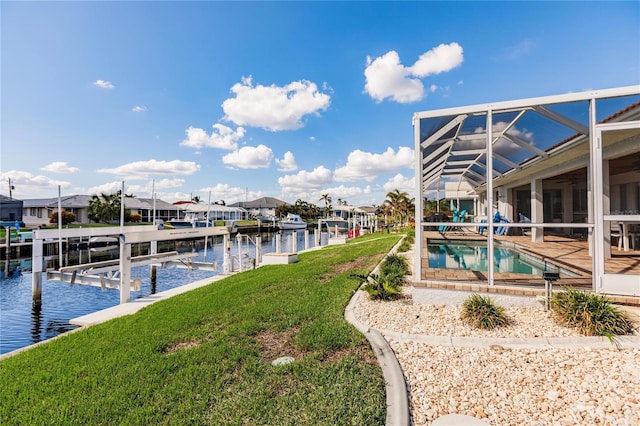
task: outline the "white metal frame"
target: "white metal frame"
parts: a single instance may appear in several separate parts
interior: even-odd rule
[[[610,129],[635,128],[637,122],[622,122],[597,125],[595,105],[598,99],[640,95],[640,86],[629,86],[617,88],[534,98],[429,111],[415,113],[413,118],[415,149],[415,172],[416,192],[415,215],[417,221],[414,266],[414,280],[421,281],[422,273],[422,257],[424,246],[422,239],[424,226],[440,226],[448,223],[422,223],[425,189],[431,184],[439,180],[443,174],[448,158],[441,158],[455,156],[452,139],[445,142],[423,159],[423,149],[429,145],[429,141],[434,142],[468,116],[487,114],[486,133],[486,146],[484,150],[471,150],[477,155],[474,164],[486,154],[486,165],[481,165],[485,170],[486,196],[485,206],[488,232],[488,264],[493,265],[493,237],[492,209],[494,202],[493,181],[497,172],[493,168],[493,128],[492,115],[497,112],[501,113],[521,109],[533,109],[537,112],[583,134],[587,135],[590,149],[587,175],[589,192],[589,215],[587,224],[545,223],[524,224],[525,227],[537,228],[556,227],[588,228],[590,237],[590,249],[593,261],[593,289],[598,292],[612,288],[602,285],[608,281],[604,271],[604,248],[602,242],[604,237],[603,188],[602,151],[601,136],[602,132]],[[543,106],[578,101],[589,101],[589,128],[561,116]],[[420,120],[438,117],[455,117],[442,129],[424,141],[420,140]],[[552,154],[556,147],[544,152],[509,134],[509,140],[518,145],[525,144],[525,148],[532,150],[543,159]],[[458,174],[466,179],[464,170],[471,171],[471,165],[464,166],[454,159],[450,164],[463,170],[455,171],[448,169],[449,174]],[[638,286],[637,295],[640,295],[640,276],[627,276],[626,280]],[[494,285],[493,269],[489,267],[488,272],[488,285]],[[481,176],[474,172],[469,180],[477,185],[477,181]],[[508,173],[517,173],[520,169],[511,164],[512,170]],[[463,226],[481,226],[476,223]],[[521,223],[506,226],[523,226]],[[505,137],[505,130],[500,136]]]

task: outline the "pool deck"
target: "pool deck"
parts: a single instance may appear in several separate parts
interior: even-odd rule
[[[495,286],[487,286],[488,276],[486,272],[448,269],[432,269],[428,267],[428,253],[424,249],[422,260],[422,274],[421,281],[411,283],[417,287],[444,288],[450,289],[534,296],[544,294],[544,282],[541,277],[535,277],[530,275],[510,273],[494,273]],[[543,242],[532,242],[529,236],[496,236],[495,241],[508,247],[514,247],[533,256],[553,263],[578,275],[577,277],[562,278],[553,285],[567,285],[588,290],[592,289],[592,260],[589,254],[587,241],[566,237],[545,235]],[[605,262],[606,273],[633,274],[640,275],[640,250],[624,252],[612,246],[612,257]],[[468,241],[486,241],[486,236],[468,232],[448,232],[443,234],[436,231],[424,231],[422,241],[435,240]],[[640,306],[640,298],[636,297],[610,296],[612,300],[621,303]]]

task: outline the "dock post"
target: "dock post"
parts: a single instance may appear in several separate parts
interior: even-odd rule
[[[6,261],[4,274],[8,279],[10,270],[11,246],[10,248],[11,240],[11,228],[9,225],[6,229],[6,243],[5,247],[6,247],[5,257]]]
[[[292,233],[292,237],[291,252],[289,253],[297,253],[297,231],[294,230]]]
[[[238,253],[239,271],[243,273],[244,267],[243,269],[242,254],[242,236],[239,232],[236,236],[237,243],[238,249]]]
[[[130,287],[131,265],[131,244],[126,242],[125,234],[120,234],[120,304],[131,302],[130,301]]]
[[[275,240],[276,246],[276,252],[277,254],[281,253],[281,233],[279,232],[277,232],[275,236],[276,242]]]
[[[223,234],[223,273],[228,274],[232,272],[231,263],[230,265],[231,260],[230,255],[231,246],[232,244],[230,238],[230,234]]]
[[[307,250],[309,249],[309,231],[310,230],[306,229],[304,235],[305,233],[304,240],[304,249]]]
[[[37,238],[35,234],[38,231],[35,231],[32,246],[32,306],[37,307],[42,305],[42,281],[43,259],[43,240]]]
[[[261,237],[259,233],[257,236],[256,234],[256,253],[255,262],[256,266],[261,264],[262,260],[261,245]]]
[[[150,283],[151,287],[151,294],[155,294],[156,292],[157,274],[157,270],[156,272],[157,266],[155,265],[151,265]]]

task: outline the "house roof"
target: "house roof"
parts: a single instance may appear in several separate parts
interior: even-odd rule
[[[89,204],[92,196],[86,195],[72,195],[59,198],[63,208],[86,208]],[[126,208],[133,209],[153,209],[153,198],[148,198],[126,197],[124,203]],[[38,207],[57,208],[58,204],[58,197],[53,198],[35,199],[27,199],[23,200],[23,208]],[[156,210],[178,210],[181,208],[165,201],[156,199]]]
[[[188,205],[184,207],[184,211],[189,212],[206,212],[210,211],[217,212],[243,212],[247,211],[244,208],[240,207],[229,206],[217,204],[212,203],[210,206],[206,204],[194,204]]]
[[[11,198],[7,196],[0,194],[0,203],[5,204],[23,204],[23,201],[15,198]]]
[[[83,208],[88,206],[91,196],[87,195],[72,195],[60,197],[62,207],[67,208]],[[29,199],[22,200],[24,201],[23,207],[27,208],[30,207],[39,207],[56,208],[58,205],[58,197],[53,198]]]
[[[474,188],[484,187],[488,173],[495,179],[503,178],[545,160],[556,153],[588,140],[591,124],[591,100],[595,106],[595,120],[600,123],[614,118],[621,121],[627,117],[640,115],[640,85],[620,88],[528,99],[422,112],[414,114],[414,130],[416,134],[416,147],[422,151],[422,191],[443,188],[443,183],[449,181],[466,181]],[[492,154],[489,160],[486,140],[492,139],[491,149]]]
[[[229,206],[242,207],[246,209],[261,208],[276,208],[287,203],[283,201],[272,197],[263,197],[252,201],[240,202],[234,203]]]

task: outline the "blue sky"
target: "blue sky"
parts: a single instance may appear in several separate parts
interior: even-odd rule
[[[619,2],[22,2],[1,2],[1,142],[0,193],[8,195],[8,178],[14,185],[13,197],[22,199],[56,197],[60,186],[63,195],[115,192],[125,180],[125,192],[150,198],[154,185],[157,197],[170,202],[197,197],[231,203],[270,195],[291,203],[299,198],[319,205],[322,193],[355,205],[381,204],[390,190],[399,189],[414,196],[412,115],[418,111],[640,84],[640,2]]]

